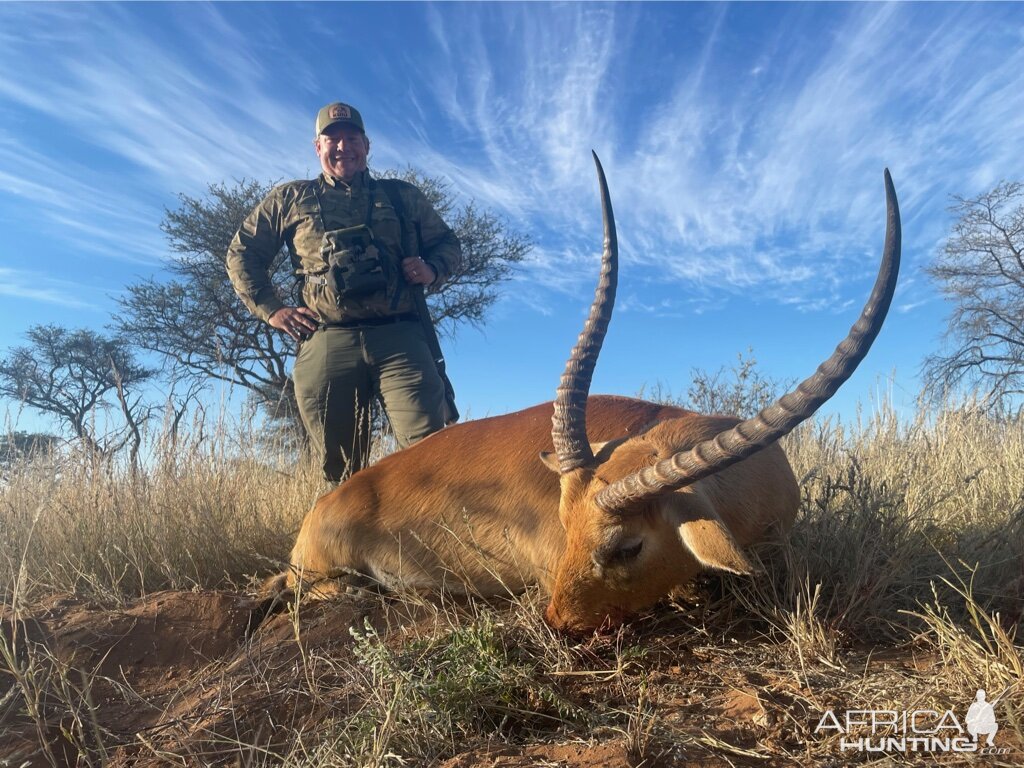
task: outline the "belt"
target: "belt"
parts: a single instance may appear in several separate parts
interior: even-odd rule
[[[367,327],[375,327],[393,324],[403,322],[415,322],[419,320],[418,315],[411,313],[404,313],[383,317],[376,317],[347,321],[331,322],[321,323],[320,328],[336,328],[351,329]]]

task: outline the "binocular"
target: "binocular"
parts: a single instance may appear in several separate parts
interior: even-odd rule
[[[386,289],[388,283],[383,257],[375,243],[372,230],[366,224],[324,232],[320,252],[329,266],[327,285],[334,291],[338,304],[344,299],[365,296]]]

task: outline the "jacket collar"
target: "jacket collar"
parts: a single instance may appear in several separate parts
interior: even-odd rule
[[[364,171],[355,175],[349,183],[339,178],[323,173],[319,174],[325,185],[339,189],[350,189],[354,191],[368,186],[370,178],[368,171]]]

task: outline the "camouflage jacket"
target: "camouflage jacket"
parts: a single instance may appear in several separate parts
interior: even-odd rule
[[[452,230],[443,221],[420,190],[410,184],[394,181],[403,202],[407,233],[400,232],[399,219],[379,181],[374,182],[366,171],[347,183],[321,174],[317,179],[288,182],[277,187],[247,216],[228,249],[226,267],[235,291],[250,310],[264,321],[285,305],[273,287],[268,270],[283,245],[287,245],[296,277],[304,282],[302,293],[305,305],[317,313],[322,322],[349,321],[416,312],[400,270],[400,259],[413,254],[422,257],[437,273],[434,289],[448,278],[461,262],[460,243]],[[338,303],[333,291],[320,279],[330,268],[321,250],[324,231],[365,224],[371,204],[371,227],[389,276],[388,289]],[[416,250],[415,223],[419,225],[421,252],[405,254],[403,244]]]

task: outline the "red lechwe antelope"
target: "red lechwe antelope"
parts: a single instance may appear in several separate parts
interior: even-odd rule
[[[614,301],[618,262],[615,222],[603,171],[596,157],[604,223],[604,245],[600,278],[590,315],[564,371],[555,401],[506,415],[454,425],[359,472],[319,500],[305,518],[291,555],[291,569],[267,582],[272,592],[301,582],[321,597],[341,590],[339,578],[368,579],[386,587],[470,592],[484,595],[517,592],[537,582],[550,596],[545,618],[556,629],[572,631],[615,625],[655,602],[705,567],[743,574],[754,570],[742,548],[790,527],[799,505],[798,485],[778,441],[830,397],[863,359],[884,321],[897,281],[901,239],[898,207],[891,179],[886,170],[887,230],[880,271],[861,316],[827,361],[796,388],[746,422],[628,398],[587,395]]]

